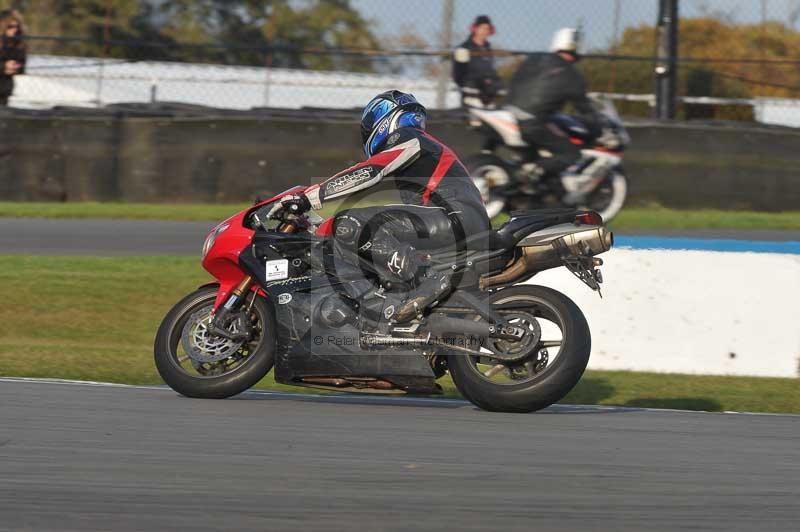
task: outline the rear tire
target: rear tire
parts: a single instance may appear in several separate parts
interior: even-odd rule
[[[562,293],[542,286],[524,285],[501,290],[489,296],[485,301],[493,305],[513,303],[522,306],[529,302],[531,309],[538,307],[545,308],[559,319],[562,335],[560,350],[554,361],[529,380],[518,384],[497,384],[484,377],[477,368],[475,356],[454,353],[447,356],[448,367],[456,387],[463,396],[478,407],[489,411],[522,413],[540,410],[557,402],[567,395],[578,382],[583,374],[588,363],[591,349],[590,331],[584,315],[574,302]]]
[[[171,388],[182,395],[193,398],[209,398],[218,399],[230,397],[243,392],[259,382],[270,370],[274,362],[276,324],[272,305],[262,297],[257,297],[252,308],[251,315],[260,328],[260,335],[257,345],[253,346],[241,363],[229,371],[216,375],[190,374],[180,362],[182,355],[185,363],[188,358],[180,353],[181,339],[186,324],[194,314],[211,306],[215,301],[218,287],[212,286],[202,288],[188,295],[173,307],[163,320],[155,338],[154,353],[155,364],[160,375]]]

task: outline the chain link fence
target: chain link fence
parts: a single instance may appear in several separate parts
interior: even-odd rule
[[[108,28],[96,28],[91,38],[74,38],[29,36],[27,75],[18,77],[12,105],[20,107],[95,106],[124,103],[147,104],[169,102],[229,109],[322,107],[343,108],[359,107],[377,92],[392,88],[413,92],[429,107],[457,107],[460,103],[459,92],[450,78],[452,49],[470,36],[470,23],[479,15],[489,15],[497,31],[491,38],[497,69],[507,79],[527,53],[547,50],[552,34],[561,27],[581,27],[585,36],[585,57],[580,65],[593,91],[611,94],[626,115],[651,116],[658,35],[656,25],[660,0],[596,0],[566,4],[560,0],[506,0],[498,3],[481,0],[405,0],[402,9],[389,0],[350,0],[347,8],[364,23],[359,39],[321,36],[317,42],[275,38],[282,32],[267,25],[256,29],[261,39],[231,37],[215,39],[212,34],[192,45],[156,34],[147,38],[122,38]],[[800,31],[800,0],[680,0],[679,117],[684,118],[759,120],[800,124]],[[326,0],[311,0],[301,5],[324,5]],[[286,31],[300,33],[305,29],[298,24]]]

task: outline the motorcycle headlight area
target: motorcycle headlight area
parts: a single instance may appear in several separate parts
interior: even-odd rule
[[[226,223],[218,226],[213,230],[209,234],[206,239],[203,246],[202,253],[202,257],[205,258],[213,246],[217,238],[224,232],[228,229],[230,225]]]

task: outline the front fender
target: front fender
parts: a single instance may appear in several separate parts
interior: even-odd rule
[[[217,287],[218,292],[216,301],[215,302],[214,311],[216,312],[219,306],[223,304],[237,283],[235,283],[227,287],[222,287],[221,283],[217,281],[213,281],[200,285],[198,289]],[[255,284],[250,288],[251,292],[255,292],[260,296],[266,298],[268,297],[266,292],[260,287]]]

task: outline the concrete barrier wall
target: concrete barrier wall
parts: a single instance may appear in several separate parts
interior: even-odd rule
[[[646,371],[695,374],[800,377],[800,330],[797,307],[800,296],[800,255],[790,254],[713,252],[709,251],[641,250],[616,248],[605,255],[603,298],[599,298],[563,268],[541,273],[530,282],[558,289],[574,299],[584,312],[591,328],[593,349],[589,369]]]
[[[351,112],[270,111],[211,116],[196,112],[159,116],[143,116],[130,112],[26,112],[0,111],[0,200],[243,201],[260,192],[274,192],[329,175],[361,159],[356,115]],[[800,131],[785,129],[644,124],[630,125],[633,143],[625,161],[631,181],[630,204],[655,202],[674,207],[750,208],[760,210],[795,210],[800,208],[800,176],[798,172]],[[432,114],[430,132],[452,145],[462,157],[479,150],[480,138],[452,114]]]

